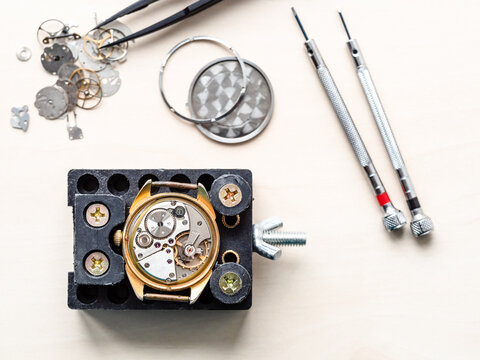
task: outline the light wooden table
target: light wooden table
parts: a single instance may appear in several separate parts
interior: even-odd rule
[[[478,359],[480,355],[480,243],[477,229],[479,225],[480,89],[479,57],[480,5],[479,1],[346,1],[341,4],[353,36],[358,37],[425,210],[433,219],[437,228],[429,241],[419,242],[407,231],[397,236],[384,232],[378,207],[304,51],[302,37],[289,11],[295,5],[311,37],[315,38],[353,116],[394,202],[406,212],[405,202],[355,74],[345,43],[346,38],[336,13],[337,1],[229,0],[175,28],[139,41],[131,47],[127,62],[118,68],[124,83],[119,93],[91,112],[81,111],[78,120],[85,136],[83,141],[69,142],[63,121],[48,121],[38,116],[33,105],[36,92],[55,80],[41,68],[35,30],[43,20],[54,17],[76,21],[84,32],[92,26],[94,11],[104,17],[129,4],[130,0],[72,2],[52,0],[10,2],[2,7],[2,70],[0,144],[2,254],[0,264],[0,359],[246,359],[425,360]],[[247,312],[81,312],[67,309],[67,272],[72,270],[72,211],[67,206],[67,171],[72,168],[157,168],[238,167],[253,170],[256,222],[274,214],[283,217],[287,229],[308,231],[308,247],[285,249],[283,258],[274,263],[255,255],[253,308]],[[158,87],[159,64],[172,45],[191,35],[212,35],[228,41],[246,58],[258,64],[267,73],[275,89],[276,103],[274,117],[265,132],[254,141],[240,146],[224,146],[207,140],[194,127],[172,117],[160,98]],[[172,90],[182,100],[189,82],[198,68],[218,54],[204,50],[176,59],[186,71],[172,70]],[[142,15],[131,15],[126,22],[134,29],[141,29],[190,2],[163,1]],[[11,106],[29,104],[32,122],[27,134],[12,129],[8,121]],[[23,64],[14,57],[18,46],[27,44],[33,51],[33,59]]]

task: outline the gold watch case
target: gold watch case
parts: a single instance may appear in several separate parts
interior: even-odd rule
[[[212,269],[218,256],[220,245],[219,231],[215,220],[216,216],[207,192],[201,184],[185,184],[166,182],[153,182],[149,180],[140,190],[132,204],[123,230],[122,245],[126,273],[136,295],[141,300],[153,300],[186,302],[193,304],[201,294],[212,274]],[[169,192],[152,195],[152,188],[166,186],[172,188],[197,189],[197,198],[177,192]],[[170,293],[190,289],[190,296],[172,294]],[[146,286],[159,292],[144,291]]]

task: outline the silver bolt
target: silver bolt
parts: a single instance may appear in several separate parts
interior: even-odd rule
[[[284,222],[278,217],[273,217],[253,225],[254,241],[253,247],[255,252],[269,259],[275,260],[281,257],[281,250],[275,246],[302,246],[306,245],[306,234],[302,232],[288,232],[272,231],[282,227]]]
[[[292,232],[268,231],[263,233],[263,240],[268,243],[272,245],[285,246],[304,246],[306,243],[306,234],[301,232]]]
[[[90,205],[87,209],[85,214],[86,220],[89,225],[93,227],[102,227],[108,223],[109,219],[109,212],[108,208],[104,205],[99,203],[95,203]]]
[[[85,268],[91,275],[96,276],[100,276],[106,273],[109,267],[109,261],[106,255],[99,251],[95,251],[87,256],[84,263]]]
[[[234,184],[225,184],[220,190],[218,194],[220,200],[223,205],[229,208],[234,207],[241,203],[242,197],[242,192],[240,188],[236,185]]]

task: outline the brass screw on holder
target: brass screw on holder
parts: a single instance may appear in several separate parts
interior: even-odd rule
[[[108,208],[104,205],[99,203],[94,203],[89,206],[86,211],[85,217],[88,224],[93,227],[101,227],[105,225],[109,220],[109,212]]]
[[[242,192],[240,188],[236,185],[234,184],[225,184],[220,190],[218,195],[220,200],[223,205],[230,208],[236,206],[241,202],[242,198]]]
[[[239,275],[233,272],[228,272],[226,273],[220,277],[219,282],[220,289],[227,295],[233,295],[237,293],[242,287],[242,281]]]
[[[109,261],[106,255],[99,251],[95,251],[88,255],[86,259],[84,264],[85,268],[91,275],[96,276],[100,276],[106,273],[109,267]]]

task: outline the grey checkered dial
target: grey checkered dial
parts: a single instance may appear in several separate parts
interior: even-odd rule
[[[196,125],[200,131],[211,139],[226,143],[237,143],[246,141],[258,135],[267,125],[271,117],[273,109],[273,90],[267,77],[256,65],[244,59],[247,79],[247,90],[245,95],[233,112],[221,120],[212,123]],[[196,76],[191,86],[189,106],[192,116],[201,119],[215,118],[233,106],[242,88],[242,73],[238,61],[234,58],[224,58],[216,60],[203,68]]]

